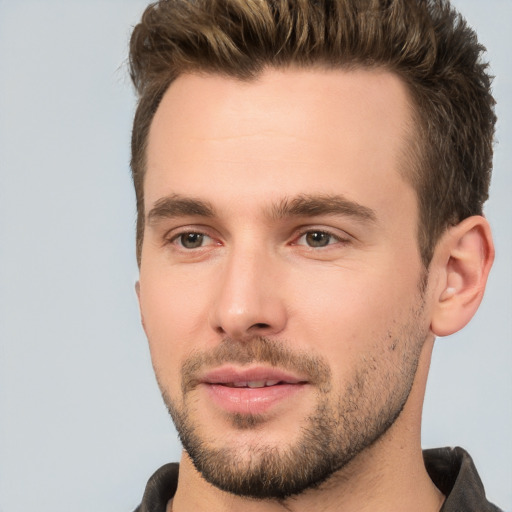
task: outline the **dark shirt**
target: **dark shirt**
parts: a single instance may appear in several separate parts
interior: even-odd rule
[[[446,497],[440,512],[502,512],[497,507],[487,501],[482,483],[470,455],[460,447],[452,448],[429,449],[423,452],[426,469],[433,482]],[[173,497],[176,492],[179,466],[176,462],[165,465],[158,469],[148,481],[141,505],[133,512],[165,512],[168,501]]]

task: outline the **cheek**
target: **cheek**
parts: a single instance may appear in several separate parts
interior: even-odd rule
[[[327,271],[319,271],[302,274],[301,278],[292,280],[300,285],[291,294],[293,306],[297,311],[297,315],[307,317],[315,329],[332,327],[337,328],[344,326],[340,336],[351,326],[358,328],[369,328],[374,324],[378,325],[396,316],[395,311],[399,312],[402,308],[405,297],[411,297],[416,290],[412,283],[398,283],[390,277],[389,273],[370,268],[332,268]]]
[[[163,271],[154,272],[141,268],[140,283],[140,307],[153,365],[160,384],[168,388],[178,386],[181,363],[202,340],[206,340],[205,328],[207,324],[206,305],[206,293],[188,280],[182,278],[178,275]]]
[[[397,272],[374,268],[354,268],[331,269],[328,273],[315,272],[314,275],[302,276],[302,292],[298,289],[290,295],[295,297],[293,304],[295,323],[291,338],[300,340],[311,348],[320,352],[334,364],[342,365],[341,371],[344,372],[359,361],[364,354],[371,355],[381,350],[388,351],[394,342],[401,325],[408,322],[411,309],[418,297],[417,276],[411,272],[409,276],[395,277]]]
[[[199,276],[197,272],[186,272],[164,264],[154,264],[150,261],[141,267],[140,280],[140,298],[141,310],[146,327],[146,331],[151,342],[162,339],[167,340],[166,343],[180,341],[186,333],[194,333],[204,320],[203,316],[207,299],[207,291],[204,280],[204,276]]]

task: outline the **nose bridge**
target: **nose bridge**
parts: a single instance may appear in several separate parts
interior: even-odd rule
[[[281,331],[286,323],[285,306],[279,288],[279,281],[276,277],[278,263],[276,255],[262,243],[258,243],[254,240],[247,240],[238,244],[233,245],[224,264],[223,270],[219,276],[217,300],[213,308],[212,324],[215,330],[233,339],[242,339],[257,335],[270,335]]]

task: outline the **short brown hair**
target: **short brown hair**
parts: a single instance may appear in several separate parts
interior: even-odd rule
[[[183,73],[197,71],[224,75],[244,80],[254,79],[265,67],[322,66],[329,68],[382,68],[397,74],[408,86],[413,101],[417,133],[414,164],[407,176],[417,193],[419,205],[418,243],[423,263],[428,267],[436,242],[447,226],[456,224],[468,216],[480,214],[488,193],[491,172],[495,118],[490,76],[481,55],[486,49],[479,44],[475,33],[451,6],[448,0],[161,0],[148,6],[132,35],[130,45],[130,71],[139,99],[132,132],[132,172],[137,198],[137,257],[139,264],[144,233],[144,205],[143,188],[147,140],[152,119],[165,92],[176,77]]]

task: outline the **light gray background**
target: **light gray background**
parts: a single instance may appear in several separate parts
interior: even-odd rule
[[[135,210],[129,172],[129,140],[134,100],[124,64],[130,28],[137,22],[147,0],[0,0],[0,512],[128,511],[138,504],[147,478],[162,463],[179,458],[180,447],[154,382],[144,335],[140,327],[133,285],[137,277],[133,241]],[[458,335],[437,342],[426,401],[423,438],[425,446],[462,445],[473,454],[491,500],[512,511],[512,199],[512,131],[511,0],[457,0],[458,5],[488,48],[494,74],[499,120],[491,200],[486,211],[494,230],[498,255],[484,302],[472,324]]]

